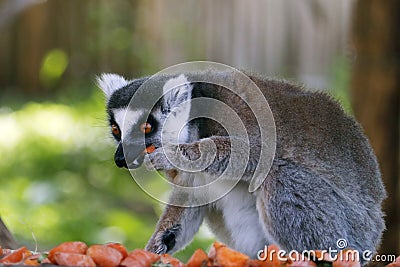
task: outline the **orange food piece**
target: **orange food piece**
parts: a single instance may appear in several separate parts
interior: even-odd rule
[[[387,265],[387,267],[400,267],[400,257],[397,257],[395,261]]]
[[[253,259],[249,259],[246,263],[245,267],[269,267],[271,266],[266,264],[268,263],[264,261],[261,261]]]
[[[310,260],[317,261],[322,261],[333,262],[334,259],[331,258],[331,256],[327,251],[315,250],[313,254],[308,255]]]
[[[216,258],[216,254],[217,250],[218,249],[225,246],[223,243],[218,242],[214,242],[211,248],[210,249],[208,256],[210,259],[214,259]]]
[[[312,255],[308,255],[293,251],[292,252],[287,258],[287,264],[284,266],[293,267],[298,267],[296,266],[303,267],[317,267],[316,263],[311,260],[324,260],[325,256],[318,252],[319,253],[316,252]]]
[[[268,260],[262,261],[254,259],[249,259],[246,263],[245,267],[282,267],[291,266],[295,267],[297,265],[289,265],[289,263],[284,261],[277,261],[279,260],[272,261]],[[316,267],[316,265],[310,265],[310,267]],[[304,266],[305,267],[309,265],[298,265],[300,266]],[[313,263],[312,261],[311,263]]]
[[[120,266],[125,267],[148,267],[153,263],[159,260],[160,256],[154,253],[139,249],[136,249],[128,254],[128,258],[127,256],[120,264]]]
[[[357,258],[358,252],[355,250],[350,249],[347,249],[343,250],[338,253],[336,261],[335,260],[332,264],[332,267],[361,267],[361,265],[359,259]]]
[[[113,243],[108,243],[104,245],[110,247],[111,247],[117,250],[121,253],[122,257],[125,258],[129,255],[128,254],[127,250],[125,246],[119,243],[111,242]]]
[[[37,260],[33,259],[26,259],[23,264],[27,266],[40,266],[40,264]]]
[[[117,250],[111,247],[103,245],[92,245],[87,249],[86,254],[91,257],[98,267],[117,267],[120,263],[123,257],[121,253]]]
[[[271,262],[267,261],[262,261],[253,259],[249,259],[246,263],[245,267],[272,267],[274,266]]]
[[[280,248],[276,245],[273,244],[268,246],[260,256],[262,260],[254,260],[252,259],[248,261],[246,267],[273,267],[286,266],[287,263],[288,265],[288,258],[285,256],[280,254]]]
[[[209,256],[211,263],[212,266],[227,267],[241,267],[245,266],[249,259],[249,257],[248,256],[237,251],[231,249],[220,243],[217,242],[216,241],[210,251]]]
[[[168,254],[162,254],[160,258],[161,262],[165,264],[169,264],[173,266],[171,267],[184,267],[185,265],[177,259]]]
[[[301,259],[293,261],[288,261],[286,265],[284,266],[289,267],[317,267],[316,263],[310,260],[304,259],[305,260]]]
[[[38,260],[41,255],[40,254],[37,254],[29,256],[25,259],[23,264],[29,266],[40,266],[39,260]]]
[[[49,258],[46,258],[40,262],[43,264],[52,264],[52,263]]]
[[[81,254],[85,254],[88,247],[84,242],[76,241],[71,241],[69,242],[65,242],[55,247],[49,251],[49,253],[48,257],[51,262],[55,263],[54,254],[58,252],[68,253]]]
[[[155,151],[156,149],[157,148],[153,145],[149,145],[151,146],[146,147],[145,151],[149,154]]]
[[[190,258],[187,263],[187,267],[200,267],[207,266],[208,259],[208,255],[201,249],[197,249]]]
[[[92,258],[90,256],[82,254],[72,253],[59,252],[55,252],[53,255],[54,263],[60,265],[65,266],[69,266],[90,267],[96,267],[96,265]]]
[[[2,255],[0,256],[4,256],[12,253],[14,251],[10,249],[2,249]]]
[[[17,263],[22,261],[29,256],[33,255],[32,254],[26,247],[22,247],[5,256],[0,260],[0,263],[4,264],[8,264]]]

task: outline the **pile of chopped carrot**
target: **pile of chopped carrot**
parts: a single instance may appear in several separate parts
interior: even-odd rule
[[[201,249],[196,250],[186,264],[168,254],[159,255],[141,249],[137,249],[130,252],[121,244],[117,243],[109,243],[102,245],[96,245],[88,246],[83,242],[76,241],[74,242],[65,242],[53,248],[47,253],[34,253],[23,247],[16,250],[0,249],[0,266],[5,265],[44,266],[54,265],[67,266],[92,267],[291,267],[295,266],[308,267],[316,267],[322,263],[312,259],[305,259],[294,261],[287,257],[280,258],[276,255],[263,261],[250,258],[246,255],[229,248],[223,244],[215,242],[211,248],[208,254]],[[358,261],[345,261],[337,260],[333,262],[323,258],[324,266],[343,267],[356,267],[361,265]],[[400,267],[400,256],[396,261],[388,265],[388,267]],[[270,245],[268,249],[280,250],[276,245]]]

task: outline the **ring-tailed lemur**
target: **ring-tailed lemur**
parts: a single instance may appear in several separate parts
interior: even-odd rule
[[[132,97],[148,77],[129,81],[115,74],[103,74],[98,79],[99,86],[106,95],[108,116],[112,134],[118,143],[114,159],[117,166],[135,168],[142,164],[144,159],[156,169],[165,171],[171,179],[185,180],[185,174],[168,161],[161,145],[162,127],[170,127],[164,134],[180,132],[181,144],[168,144],[164,149],[179,150],[189,161],[200,157],[199,147],[204,142],[212,140],[216,147],[217,153],[211,165],[197,174],[215,177],[222,173],[230,156],[231,143],[226,131],[221,125],[209,119],[200,118],[188,121],[185,128],[174,129],[174,124],[164,125],[165,118],[169,115],[180,124],[189,117],[190,107],[172,112],[173,108],[198,97],[214,98],[230,105],[245,123],[249,130],[250,157],[242,179],[230,193],[213,203],[197,207],[180,207],[167,205],[145,249],[158,253],[172,253],[183,248],[194,237],[204,219],[220,241],[253,257],[265,245],[275,243],[287,251],[296,250],[336,248],[337,239],[346,239],[349,247],[362,251],[367,250],[374,252],[379,244],[384,226],[381,204],[386,195],[376,158],[359,124],[344,112],[338,104],[325,94],[305,90],[299,86],[284,81],[263,78],[253,75],[248,75],[260,89],[267,100],[275,120],[277,142],[273,164],[262,185],[253,194],[248,191],[248,176],[257,164],[260,148],[260,136],[253,113],[239,97],[217,85],[190,81],[190,75],[164,77],[159,81],[160,87],[153,90],[161,90],[175,86],[154,107],[147,118],[140,104],[132,110],[127,108]],[[144,144],[135,141],[135,133],[140,131],[146,133],[145,146],[155,146],[155,152],[143,155]],[[122,142],[130,142],[127,153],[134,156],[135,162],[126,163]],[[126,112],[130,112],[129,121],[125,122],[124,132],[122,126]],[[215,73],[215,75],[225,75],[227,80],[231,78],[228,73]]]

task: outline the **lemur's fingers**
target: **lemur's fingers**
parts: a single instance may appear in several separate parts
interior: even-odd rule
[[[166,253],[167,249],[167,247],[160,242],[159,234],[158,233],[154,235],[153,236],[148,242],[145,248],[147,251],[159,254]]]
[[[163,148],[158,148],[151,153],[152,154],[147,154],[144,160],[144,163],[147,169],[152,170],[170,170],[174,169],[174,167],[167,158],[164,153]]]
[[[166,245],[162,244],[159,245],[159,246],[155,248],[154,253],[159,254],[163,254],[167,253],[168,250]]]
[[[157,232],[150,241],[149,240],[147,247],[146,245],[146,250],[153,252],[157,254],[162,254],[170,252],[175,247],[177,234],[180,230],[180,226],[179,225],[175,225],[175,226],[168,228],[168,229]]]
[[[167,253],[167,249],[168,250],[166,245],[161,243],[155,244],[157,243],[151,244],[150,243],[146,246],[145,250],[158,254],[163,254]]]
[[[143,161],[144,166],[148,169],[147,170],[151,171],[155,171],[156,169],[152,162],[152,160],[151,160],[149,155],[147,154],[144,159],[144,163]]]
[[[180,144],[178,147],[178,151],[188,160],[195,160],[201,157],[201,153],[199,148],[200,142],[193,142],[195,143]]]

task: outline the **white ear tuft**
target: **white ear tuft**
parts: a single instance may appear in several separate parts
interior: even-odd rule
[[[163,87],[164,101],[166,105],[170,108],[172,108],[187,100],[191,99],[193,86],[194,85],[190,84],[186,76],[182,74],[178,76],[179,77],[169,79],[164,85]]]
[[[173,88],[180,86],[181,86],[188,83],[188,81],[185,75],[183,74],[182,74],[178,76],[179,77],[169,79],[164,85],[163,87],[163,91],[164,95],[166,93]]]
[[[174,78],[169,79],[163,86],[164,100],[163,100],[167,109],[173,112],[169,113],[173,116],[166,120],[163,128],[163,132],[166,133],[165,138],[171,138],[172,142],[178,141],[180,143],[189,142],[189,136],[187,124],[189,120],[191,108],[191,101],[193,88],[193,84],[190,83],[185,75],[182,74]]]
[[[108,99],[116,90],[117,90],[129,84],[129,81],[125,80],[122,76],[116,74],[104,73],[97,77],[97,83],[98,85]]]

